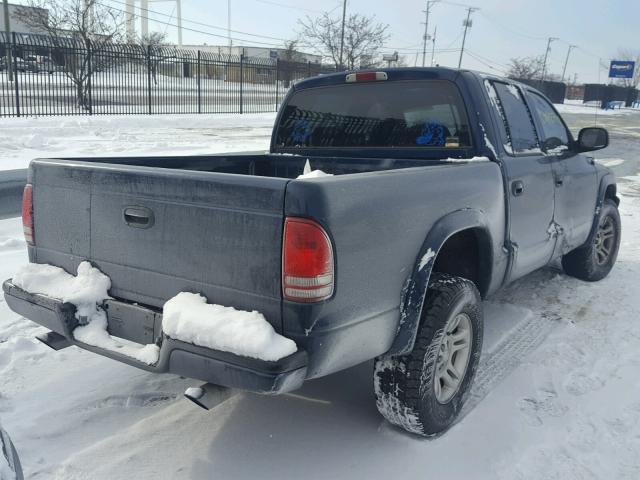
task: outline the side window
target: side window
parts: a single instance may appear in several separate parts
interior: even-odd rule
[[[523,153],[540,152],[539,144],[533,123],[530,114],[519,89],[513,85],[497,82],[493,82],[506,122],[506,127],[510,146],[513,153]]]
[[[549,152],[553,150],[557,152],[568,149],[569,141],[569,136],[565,125],[560,117],[546,99],[535,93],[530,94],[532,108],[535,110],[540,122],[542,131],[540,132],[542,144],[544,149]]]

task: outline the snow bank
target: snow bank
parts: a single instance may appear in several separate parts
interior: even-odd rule
[[[169,337],[204,347],[233,353],[237,355],[272,361],[288,356],[297,350],[296,343],[276,333],[261,313],[254,311],[250,312],[208,303],[206,298],[198,294],[182,292],[165,303],[163,310],[163,330]]]
[[[159,355],[159,346],[152,344],[142,346],[113,337],[107,331],[108,322],[106,314],[100,305],[105,300],[109,298],[108,291],[111,286],[110,278],[94,267],[88,262],[82,262],[78,267],[77,276],[73,276],[61,268],[46,264],[28,264],[19,270],[13,277],[13,283],[29,293],[42,294],[76,306],[76,317],[81,324],[73,330],[73,335],[75,339],[86,344],[122,354],[150,365],[157,363]]]
[[[471,158],[449,158],[445,159],[445,161],[455,163],[461,163],[482,162],[488,162],[490,161],[488,157],[482,156],[475,156]]]
[[[634,110],[626,108],[609,110],[602,110],[599,105],[579,104],[554,104],[554,106],[561,114],[586,114],[602,116],[613,116],[634,114]]]

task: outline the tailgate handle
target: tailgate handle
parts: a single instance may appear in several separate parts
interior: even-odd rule
[[[154,224],[154,216],[153,211],[145,207],[133,206],[131,207],[125,207],[123,214],[125,223],[131,227],[144,229],[152,227]]]

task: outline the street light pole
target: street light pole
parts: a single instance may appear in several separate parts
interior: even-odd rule
[[[572,50],[572,49],[578,47],[575,45],[569,45],[568,50],[563,69],[562,77],[561,81],[564,82],[564,80],[568,63],[570,54]]]
[[[543,63],[542,76],[542,82],[544,82],[546,77],[546,68],[548,56],[551,48],[551,43],[559,38],[555,37],[549,37],[548,39],[547,46],[545,54]]]
[[[4,28],[7,42],[6,45],[9,46],[9,41],[11,37],[10,25],[9,10],[8,0],[4,0],[3,3]],[[8,81],[11,82],[13,81],[13,74],[11,52],[10,48],[6,48],[6,57],[7,71]]]

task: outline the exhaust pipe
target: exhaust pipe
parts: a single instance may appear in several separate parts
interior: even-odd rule
[[[50,331],[45,333],[37,335],[35,338],[46,345],[56,351],[66,348],[72,345],[68,339],[62,335],[52,331]]]
[[[239,391],[213,384],[207,383],[199,387],[192,387],[187,389],[184,394],[186,398],[205,410],[209,410],[219,405],[230,398],[235,395]]]

